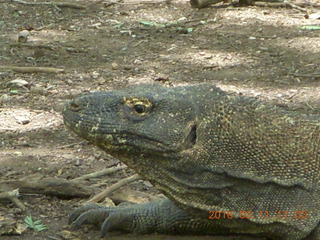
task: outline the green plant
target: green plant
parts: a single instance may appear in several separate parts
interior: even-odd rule
[[[27,227],[31,229],[35,230],[39,232],[44,230],[48,228],[43,224],[42,225],[41,220],[37,220],[35,221],[33,220],[31,215],[29,215],[25,217],[24,221]]]

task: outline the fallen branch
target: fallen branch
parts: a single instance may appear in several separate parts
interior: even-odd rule
[[[85,203],[96,203],[100,201],[106,197],[113,192],[125,185],[130,183],[141,179],[142,178],[138,175],[136,174],[121,180],[118,182],[107,188],[103,191],[100,193],[96,195],[92,198]]]
[[[314,107],[310,105],[308,101],[305,101],[306,105],[312,110],[316,110],[315,109]]]
[[[55,50],[55,47],[48,45],[41,44],[25,43],[11,43],[10,46],[26,47],[33,48],[42,48],[50,50]]]
[[[316,73],[308,75],[309,74],[299,74],[296,73],[292,75],[296,77],[300,77],[315,78],[320,78],[320,73]]]
[[[288,7],[291,8],[296,9],[302,12],[309,12],[306,9],[289,2],[285,1],[283,2],[253,2],[252,5],[260,7],[273,7],[275,8],[280,7],[284,8]]]
[[[80,141],[82,142],[78,142],[70,144],[65,145],[58,147],[58,149],[62,149],[74,147],[75,146],[84,144],[86,141]]]
[[[60,47],[48,45],[42,44],[24,43],[11,43],[10,46],[19,47],[23,47],[36,48],[45,49],[53,51],[55,51],[60,48],[62,48],[69,52],[78,53],[85,53],[89,51],[82,49],[78,49],[71,47]]]
[[[190,0],[191,7],[196,8],[203,8],[209,5],[218,3],[223,1],[225,0]]]
[[[66,70],[62,69],[47,67],[25,67],[7,66],[0,66],[0,71],[12,71],[24,73],[35,73],[39,72],[48,73],[62,73]]]
[[[106,175],[109,174],[116,172],[123,169],[127,168],[127,166],[121,166],[117,167],[113,167],[109,168],[96,172],[88,174],[82,176],[71,180],[71,181],[76,182],[89,179],[92,178],[98,178]]]
[[[43,178],[45,179],[29,180],[16,180],[0,181],[0,191],[12,191],[12,189],[19,189],[21,193],[36,194],[40,194],[51,195],[69,198],[80,197],[88,197],[92,194],[92,190],[88,187],[84,186],[84,185],[77,182],[73,182],[65,179],[55,178]]]
[[[163,3],[167,3],[167,4],[171,3],[171,0],[136,0],[125,2],[121,0],[116,0],[114,1],[105,2],[104,4],[104,7],[109,7],[116,4],[123,5],[131,5],[148,4],[158,4],[156,5]],[[104,0],[101,0],[99,1],[88,5],[88,7],[94,5],[98,4],[102,2],[104,2]]]
[[[166,24],[164,27],[167,28],[178,26],[186,26],[184,25],[191,23],[195,23],[191,25],[194,27],[199,25],[203,25],[202,21],[203,22],[208,23],[214,23],[217,21],[213,19],[201,18],[200,19],[196,19],[184,20],[177,23]]]
[[[14,190],[2,192],[0,192],[0,199],[7,199],[11,201],[12,202],[23,211],[27,210],[26,209],[25,205],[18,199],[19,193],[19,189],[16,189]]]
[[[294,4],[300,7],[306,7],[319,8],[320,6],[320,4],[308,2],[303,2],[299,3],[296,3]]]
[[[104,3],[104,7],[108,7],[116,4],[118,4],[123,0],[114,0],[116,1],[112,1]],[[88,9],[94,6],[95,5],[97,5],[105,1],[106,0],[99,0],[99,1],[88,4],[87,7]]]
[[[82,9],[86,9],[86,7],[81,5],[67,2],[28,2],[20,0],[10,0],[13,2],[21,4],[30,5],[47,5],[60,8],[65,8]]]

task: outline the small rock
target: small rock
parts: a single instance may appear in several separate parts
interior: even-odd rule
[[[178,21],[181,22],[179,21],[184,21],[188,19],[185,17],[181,17],[183,18],[179,18]]]
[[[259,47],[260,50],[264,51],[268,51],[269,50],[268,47]]]
[[[0,96],[0,104],[3,103],[8,102],[10,100],[10,96],[6,94],[4,94]]]
[[[29,85],[29,82],[25,81],[27,80],[19,79],[20,78],[13,80],[7,83],[7,86],[11,88],[12,87],[25,87]]]
[[[23,117],[17,117],[16,119],[18,120],[16,121],[18,124],[25,125],[29,123],[30,123],[30,119]]]
[[[72,240],[70,239],[74,240],[78,240],[78,239],[80,240],[80,238],[76,238],[78,237],[77,234],[78,233],[67,231],[69,230],[64,230],[60,232],[61,237],[66,240]]]
[[[309,15],[309,19],[320,19],[320,11]]]
[[[28,228],[25,224],[19,223],[18,222],[15,228],[15,234],[20,235],[25,232]]]
[[[167,75],[163,75],[165,76],[159,76],[154,79],[154,81],[157,81],[166,82],[170,80],[170,77]]]
[[[107,82],[106,81],[104,78],[100,77],[97,81],[99,85],[103,85]]]
[[[117,70],[119,67],[117,63],[113,62],[111,65],[113,70]]]
[[[80,159],[76,159],[76,163],[75,161],[74,166],[78,166],[77,167],[82,165],[82,163]]]
[[[18,38],[18,42],[24,43],[28,41],[27,40],[29,36],[29,32],[28,30],[24,30],[20,32],[19,31]]]
[[[18,151],[17,151],[13,153],[15,154],[14,155],[19,157],[23,155],[23,153]]]
[[[94,71],[95,72],[92,72],[91,76],[93,77],[91,78],[97,79],[100,75],[100,73],[96,71]]]
[[[31,93],[33,94],[44,95],[46,91],[44,87],[40,86],[35,86],[31,88]]]
[[[214,57],[212,55],[208,54],[207,54],[203,56],[203,58],[208,59],[212,59]]]
[[[101,27],[102,23],[100,22],[96,23],[93,24],[88,26],[88,27],[98,29]]]
[[[137,65],[141,65],[142,63],[142,61],[138,59],[136,59],[132,62]]]
[[[27,123],[30,123],[30,120],[28,119],[23,119],[23,120],[16,122],[23,125],[29,124]]]
[[[150,188],[154,186],[148,181],[143,181],[143,182],[146,186]]]
[[[68,79],[67,82],[68,85],[73,85],[74,83],[72,80]]]
[[[177,32],[180,34],[188,34],[189,32],[187,28],[179,28],[178,30],[177,28]]]
[[[116,206],[112,199],[111,199],[107,197],[103,200],[102,204],[105,206],[111,207],[115,207]]]
[[[63,158],[68,159],[69,159],[69,160],[77,158],[76,157],[76,156],[72,154],[64,154],[60,156]]]

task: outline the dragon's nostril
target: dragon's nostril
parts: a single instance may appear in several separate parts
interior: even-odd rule
[[[70,105],[71,108],[75,110],[79,108],[79,105],[77,103],[73,102],[71,102]]]

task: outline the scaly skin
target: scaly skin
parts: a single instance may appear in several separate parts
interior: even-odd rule
[[[147,210],[144,225],[152,222],[147,231],[138,224],[135,216],[141,216],[141,207],[137,206],[130,210],[130,214],[122,214],[121,209],[93,210],[77,210],[71,220],[80,224],[84,222],[101,223],[106,219],[109,227],[111,219],[125,219],[132,224],[121,229],[136,232],[153,232],[180,233],[185,231],[186,227],[193,233],[225,234],[234,233],[277,239],[297,240],[304,239],[320,240],[319,226],[320,216],[320,189],[319,185],[320,173],[320,121],[317,117],[285,111],[256,99],[226,93],[212,85],[204,84],[191,86],[168,88],[157,85],[139,85],[117,91],[93,93],[79,97],[67,104],[63,113],[66,126],[82,137],[94,143],[105,151],[117,157],[163,192],[169,199],[166,204],[160,203],[144,206]],[[168,217],[177,220],[160,227],[155,219]],[[220,219],[209,219],[209,211],[221,212]],[[166,211],[163,205],[176,209],[176,211]],[[106,232],[120,228],[108,227]]]

